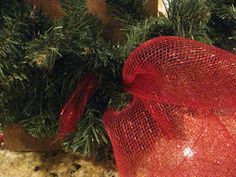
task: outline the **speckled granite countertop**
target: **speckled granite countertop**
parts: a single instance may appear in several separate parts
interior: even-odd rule
[[[76,155],[69,154],[64,152],[38,153],[34,153],[30,152],[24,153],[14,152],[2,149],[0,149],[0,177],[118,177],[117,171],[113,168],[96,163],[83,159]]]

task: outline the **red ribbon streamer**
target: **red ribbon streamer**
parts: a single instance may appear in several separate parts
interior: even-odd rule
[[[59,126],[58,135],[57,134],[58,139],[62,139],[74,132],[77,128],[77,125],[81,118],[83,114],[86,107],[88,101],[93,94],[97,85],[97,81],[95,76],[93,74],[89,74],[85,76],[85,77],[78,85],[69,98],[62,110],[60,116],[60,122]]]

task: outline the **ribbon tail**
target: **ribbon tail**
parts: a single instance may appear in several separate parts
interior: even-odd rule
[[[73,93],[72,93],[67,102],[63,108],[60,115],[60,120],[59,127],[57,135],[57,139],[63,139],[67,136],[74,132],[77,128],[77,125],[81,118],[84,113],[87,104],[90,98],[93,94],[95,90],[96,84],[97,86],[97,81],[94,75],[90,74],[88,74],[79,84]]]

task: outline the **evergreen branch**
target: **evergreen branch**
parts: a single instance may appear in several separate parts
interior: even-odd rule
[[[219,18],[223,19],[222,20],[226,19],[231,22],[234,23],[236,23],[236,9],[234,5],[233,4],[229,6],[224,5],[226,6],[224,6],[220,9],[218,9],[218,14]]]
[[[207,24],[209,20],[210,16],[210,11],[209,7],[208,9],[204,0],[186,0],[180,1],[176,0],[172,0],[169,5],[169,8],[167,12],[168,14],[169,19],[171,22],[176,35],[183,37],[184,37],[197,40],[202,42],[211,43],[207,34],[208,30]]]
[[[94,154],[99,145],[107,144],[108,142],[108,138],[101,121],[96,115],[100,113],[97,113],[92,110],[88,110],[85,115],[84,119],[80,121],[77,132],[72,135],[63,143],[65,147],[66,150],[73,150],[71,151],[76,152],[78,151],[85,156],[90,157]]]
[[[28,117],[25,115],[21,118],[20,122],[21,126],[22,124],[26,130],[33,136],[39,138],[51,136],[54,136],[56,133],[58,125],[57,116],[51,110],[47,110],[47,111],[41,113],[41,114],[34,116]]]
[[[124,56],[124,58],[128,57],[129,53],[141,43],[142,43],[152,38],[160,36],[174,35],[175,34],[173,29],[171,21],[161,14],[159,17],[151,17],[142,21],[137,23],[138,24],[127,26],[129,27],[124,30],[128,32],[127,39],[127,44],[120,50],[124,50],[126,53]]]
[[[17,67],[15,62],[18,62],[19,58],[21,58],[24,51],[24,46],[22,45],[26,39],[27,27],[27,26],[22,20],[20,17],[16,17],[16,19],[14,19],[8,16],[4,16],[4,26],[2,30],[0,32],[0,60],[1,64],[0,67],[1,75],[0,73],[1,79],[2,79],[8,75],[10,70]]]
[[[18,108],[17,102],[19,101],[18,98],[19,94],[26,86],[28,80],[27,75],[27,63],[22,59],[25,51],[25,43],[30,35],[30,29],[28,24],[29,20],[30,9],[24,6],[24,3],[21,1],[12,0],[10,1],[4,1],[3,6],[1,10],[2,24],[3,27],[0,31],[0,79],[1,101],[0,105],[1,109],[1,113],[5,120],[2,122],[7,123],[15,119],[14,116],[14,110]]]
[[[55,26],[57,27],[52,27],[43,34],[39,35],[39,37],[33,40],[28,43],[27,52],[27,53],[25,57],[31,65],[35,64],[37,67],[41,68],[45,68],[51,70],[53,67],[57,58],[62,57],[59,50],[59,46],[61,41],[64,40],[64,36],[62,32],[62,26]]]
[[[212,40],[213,38],[213,44],[217,46],[233,52],[235,52],[235,49],[234,49],[236,41],[236,18],[235,3],[233,0],[229,0],[213,1],[213,0],[208,2],[208,5],[211,9],[211,17],[208,24],[210,30],[209,31],[209,35]]]
[[[128,24],[131,24],[142,19],[146,16],[145,10],[144,8],[146,4],[146,1],[144,0],[106,0],[110,10],[115,17]]]

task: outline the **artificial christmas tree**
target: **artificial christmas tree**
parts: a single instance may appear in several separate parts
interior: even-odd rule
[[[214,1],[192,0],[173,0],[166,4],[166,14],[157,13],[147,14],[146,0],[120,0],[94,1],[72,0],[56,1],[50,1],[49,5],[43,0],[30,2],[13,0],[2,0],[0,4],[1,11],[0,22],[2,26],[0,34],[1,43],[0,52],[0,82],[1,86],[0,105],[1,126],[4,130],[7,126],[18,122],[32,135],[39,138],[57,135],[57,140],[61,140],[66,150],[80,152],[86,156],[90,156],[101,147],[109,143],[109,139],[103,125],[102,118],[105,111],[110,107],[121,111],[131,100],[130,93],[125,93],[123,89],[128,90],[139,85],[142,91],[142,86],[149,85],[146,91],[148,96],[151,88],[165,86],[156,84],[153,80],[159,80],[159,76],[164,74],[168,65],[168,61],[161,61],[162,65],[159,75],[147,77],[153,82],[143,78],[144,74],[140,74],[137,78],[143,84],[135,84],[127,88],[123,83],[121,74],[125,60],[135,48],[145,41],[158,36],[179,36],[218,46],[229,51],[234,52],[236,18],[234,1],[220,1],[220,3]],[[169,126],[157,125],[170,140],[175,135],[181,136],[181,122],[187,121],[186,115],[178,113],[181,121],[168,122],[168,119],[174,119],[177,115],[171,115],[163,122]],[[170,80],[172,81],[167,90],[172,93],[182,81],[188,78],[184,76],[176,78],[172,73]],[[177,57],[179,50],[168,48],[163,49],[176,60],[183,60]],[[152,63],[157,61],[152,60],[148,63],[142,62],[140,68],[136,68],[130,73],[138,71],[143,67],[151,66],[147,69],[153,71]],[[187,95],[183,95],[186,91],[200,87],[195,84],[194,87],[184,88],[178,92],[183,98],[178,99],[183,101]],[[219,63],[209,62],[209,67],[214,67],[217,63],[217,68],[233,67],[232,62],[227,66]],[[172,107],[175,102],[167,103],[160,108],[172,112]],[[105,120],[105,124],[112,141],[114,141],[113,134]],[[203,46],[196,54],[196,58],[206,51]],[[94,8],[97,2],[102,3],[103,9]],[[150,125],[147,119],[140,120],[144,126]],[[187,56],[190,51],[183,45],[180,50],[184,50]],[[224,93],[235,94],[225,87]],[[163,50],[150,52],[150,57]],[[132,122],[128,122],[119,129],[128,125],[132,128]],[[143,136],[142,129],[141,131],[137,130],[136,134]],[[224,68],[219,74],[215,73],[220,79]],[[191,149],[186,149],[186,154],[191,154]],[[174,161],[166,161],[167,165],[171,165]],[[135,169],[135,173],[140,170],[146,173],[144,169]],[[195,64],[191,63],[189,65],[196,69]],[[199,90],[199,98],[204,97]],[[122,28],[122,34],[125,38],[119,36]],[[189,97],[190,100],[194,101],[195,97]],[[106,25],[116,23],[123,25]],[[192,76],[190,68],[187,73]],[[178,131],[172,131],[174,126]],[[221,30],[224,26],[228,30]],[[130,141],[137,141],[133,137]],[[148,161],[149,155],[144,158]],[[126,131],[123,136],[128,136]],[[232,73],[226,73],[231,77]],[[204,95],[206,102],[208,97]],[[228,104],[224,105],[228,110]],[[226,96],[219,92],[222,97]],[[229,166],[230,171],[234,168]],[[162,111],[157,112],[162,115]],[[162,153],[167,153],[164,149]],[[157,152],[153,150],[151,154]],[[207,86],[208,82],[204,80]],[[147,2],[155,2],[151,0]]]

